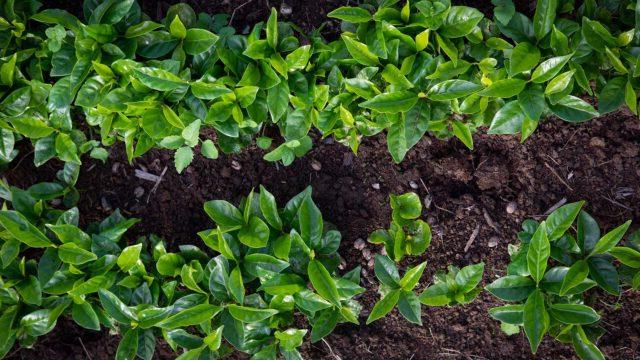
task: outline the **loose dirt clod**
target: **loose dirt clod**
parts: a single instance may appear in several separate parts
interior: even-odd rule
[[[314,171],[320,171],[322,168],[322,166],[320,162],[314,159],[314,160],[311,161],[311,166]]]

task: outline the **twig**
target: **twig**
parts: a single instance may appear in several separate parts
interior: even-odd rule
[[[332,348],[328,342],[323,338],[322,340],[324,344],[328,347],[330,354],[330,355],[334,357],[334,359],[338,360],[342,360],[341,357],[334,353],[333,349]]]
[[[149,193],[148,197],[147,198],[147,203],[149,203],[151,195],[155,193],[161,182],[168,168],[169,167],[165,166],[161,174],[158,178],[155,184]]]
[[[497,232],[499,232],[499,231],[497,227],[489,215],[485,208],[483,208],[483,216],[488,225]]]
[[[563,184],[571,191],[573,192],[573,189],[562,179],[552,167],[545,162],[544,164],[562,183]]]
[[[613,204],[620,207],[630,211],[632,211],[633,210],[629,207],[623,204],[608,197],[603,195],[601,195],[601,197],[607,200]]]
[[[31,151],[24,155],[12,169],[12,171],[18,168],[24,159],[33,153],[34,153],[34,150],[31,150]]]
[[[567,202],[567,199],[563,197],[562,199],[552,206],[546,211],[545,210],[544,216],[551,214],[554,211],[563,205]]]
[[[78,339],[88,359],[90,360],[92,359],[83,342],[81,338],[79,336]]]
[[[477,224],[476,228],[475,228],[465,246],[464,250],[465,254],[469,249],[477,237],[480,231],[481,226],[479,225],[481,224]]]
[[[233,25],[232,24],[236,11],[240,9],[253,1],[254,0],[249,0],[244,3],[236,7],[233,11],[229,21],[229,25]]]
[[[580,129],[576,129],[570,137],[565,143],[564,146],[561,147],[560,151],[563,151],[570,143],[578,131]]]
[[[438,209],[449,213],[453,215],[455,215],[455,213],[445,208],[440,207],[434,203],[434,206]]]

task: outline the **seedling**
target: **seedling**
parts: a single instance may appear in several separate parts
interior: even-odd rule
[[[503,330],[511,334],[523,328],[534,354],[537,350],[545,334],[549,334],[559,341],[572,344],[578,356],[583,359],[605,358],[595,344],[604,331],[599,324],[600,316],[589,304],[588,290],[597,286],[609,293],[619,296],[620,288],[618,272],[610,255],[626,258],[627,251],[616,247],[629,227],[629,221],[603,235],[594,219],[582,209],[583,201],[561,206],[540,223],[530,220],[523,222],[523,231],[518,234],[521,245],[510,247],[511,262],[507,269],[507,275],[496,280],[485,288],[495,296],[512,304],[490,309],[490,315],[501,322]],[[575,234],[571,228],[577,218],[577,225]]]
[[[429,224],[422,220],[418,219],[422,211],[422,205],[420,199],[416,193],[407,193],[402,195],[391,195],[390,200],[392,211],[392,218],[389,230],[377,230],[370,235],[369,242],[376,244],[384,244],[386,252],[390,258],[397,262],[401,261],[406,255],[418,256],[424,253],[431,243],[431,230]]]

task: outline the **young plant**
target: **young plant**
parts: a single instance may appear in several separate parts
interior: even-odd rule
[[[422,325],[420,300],[413,290],[418,284],[426,266],[426,261],[412,268],[409,268],[401,278],[395,263],[389,257],[377,254],[375,258],[374,269],[376,276],[380,282],[380,289],[381,299],[376,303],[367,320],[368,324],[385,316],[397,306],[400,313],[407,320],[418,325]]]
[[[402,195],[390,195],[390,201],[392,212],[392,216],[390,228],[386,230],[381,229],[377,230],[370,235],[368,241],[374,244],[383,244],[387,254],[392,259],[397,262],[401,261],[405,255],[410,255],[417,256],[423,254],[429,246],[431,242],[431,230],[429,224],[422,220],[418,219],[422,212],[422,205],[420,199],[416,193],[407,193]]]
[[[494,281],[485,288],[495,296],[512,304],[490,309],[490,315],[502,323],[502,328],[509,333],[517,333],[522,326],[534,353],[547,333],[563,343],[571,343],[581,359],[604,359],[603,355],[595,344],[604,331],[599,324],[600,316],[589,304],[588,290],[596,286],[614,295],[620,295],[619,276],[611,255],[620,253],[616,247],[630,225],[629,221],[603,235],[594,219],[582,209],[583,201],[562,206],[549,215],[546,220],[540,223],[530,220],[523,222],[523,231],[518,234],[521,246],[510,246],[511,262],[507,269],[507,275]],[[577,218],[577,224],[575,233],[570,229]]]
[[[634,290],[640,290],[640,230],[636,230],[627,240],[625,246],[616,246],[609,251],[609,254],[615,257],[619,261],[621,265],[619,269],[620,276],[623,282],[628,285]]]
[[[122,249],[119,242],[125,231],[138,220],[125,220],[117,211],[101,223],[92,225],[87,233],[78,228],[79,216],[77,208],[64,211],[49,207],[44,201],[54,197],[54,183],[36,184],[27,191],[4,187],[3,196],[13,205],[13,210],[3,209],[0,213],[1,265],[0,276],[0,324],[3,329],[0,336],[0,356],[6,355],[16,342],[25,347],[31,347],[38,337],[48,333],[54,328],[59,317],[63,315],[69,316],[79,325],[88,329],[99,330],[101,325],[110,326],[104,310],[93,295],[102,288],[108,288],[115,284],[133,287],[134,281],[124,276],[118,267],[134,267],[132,255],[139,247],[135,246]],[[41,256],[33,257],[34,249],[40,250]]]
[[[429,286],[419,297],[419,301],[423,304],[430,306],[450,306],[467,304],[473,301],[482,290],[482,288],[478,286],[482,279],[484,271],[484,263],[469,265],[460,269],[451,265],[448,268],[449,272],[440,271],[434,275],[433,285]]]
[[[308,331],[294,327],[294,314],[303,314],[311,325],[310,341],[317,341],[331,332],[338,323],[347,321],[357,323],[360,305],[352,298],[365,290],[359,286],[360,268],[355,269],[340,277],[335,275],[338,263],[337,251],[340,241],[340,233],[326,228],[319,210],[313,202],[310,188],[295,196],[282,209],[278,208],[275,198],[262,186],[258,194],[251,193],[241,203],[239,208],[226,201],[216,200],[207,202],[203,208],[216,224],[216,228],[200,232],[199,236],[209,248],[219,254],[211,258],[193,245],[181,246],[179,252],[167,252],[161,242],[153,246],[154,279],[160,291],[155,293],[152,307],[141,307],[123,299],[121,304],[115,291],[101,290],[100,299],[112,318],[119,323],[125,334],[120,345],[124,353],[134,354],[141,349],[135,340],[143,329],[156,329],[174,350],[185,349],[184,357],[221,356],[233,350],[227,344],[258,359],[276,357],[278,353],[289,359],[301,359],[298,349]]]

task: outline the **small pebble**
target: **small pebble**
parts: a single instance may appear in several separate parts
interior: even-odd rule
[[[415,190],[419,188],[418,184],[414,181],[410,181],[409,184],[411,188]]]
[[[235,160],[234,159],[231,163],[231,166],[233,169],[238,171],[241,170],[242,167],[241,167],[240,163]]]
[[[517,209],[517,203],[515,202],[509,202],[507,205],[506,210],[508,214],[513,214]]]
[[[375,263],[374,260],[375,259],[370,259],[367,264],[367,265],[369,268],[373,268]]]
[[[120,166],[120,163],[116,162],[117,163],[113,163],[112,168],[112,173],[115,174],[117,173]]]
[[[144,188],[143,188],[139,186],[134,189],[134,196],[137,198],[139,198],[143,196],[145,192]]]
[[[311,166],[314,171],[320,171],[322,167],[321,163],[315,159],[311,161]]]
[[[281,14],[286,16],[292,14],[292,10],[291,6],[285,3],[282,3],[280,8],[280,12]]]
[[[432,197],[431,195],[427,195],[424,199],[423,202],[426,210],[430,209],[430,208],[432,204]]]
[[[368,249],[366,248],[362,250],[363,257],[367,260],[373,259],[372,258],[371,251]]]
[[[499,241],[499,240],[496,236],[490,238],[487,244],[490,248],[493,248],[497,246]]]
[[[363,250],[366,245],[365,241],[363,239],[359,238],[354,242],[354,248],[356,248],[358,250]]]
[[[60,199],[54,199],[50,201],[50,204],[53,206],[59,206],[62,202],[62,200]]]
[[[105,197],[102,197],[101,200],[101,205],[103,209],[103,210],[107,211],[107,212],[111,210],[111,205],[110,205]]]
[[[380,185],[379,183],[375,183],[373,184],[372,185],[373,189],[378,190],[380,189]]]
[[[387,254],[386,247],[382,247],[382,249],[380,253],[382,254],[380,255],[387,256]]]

